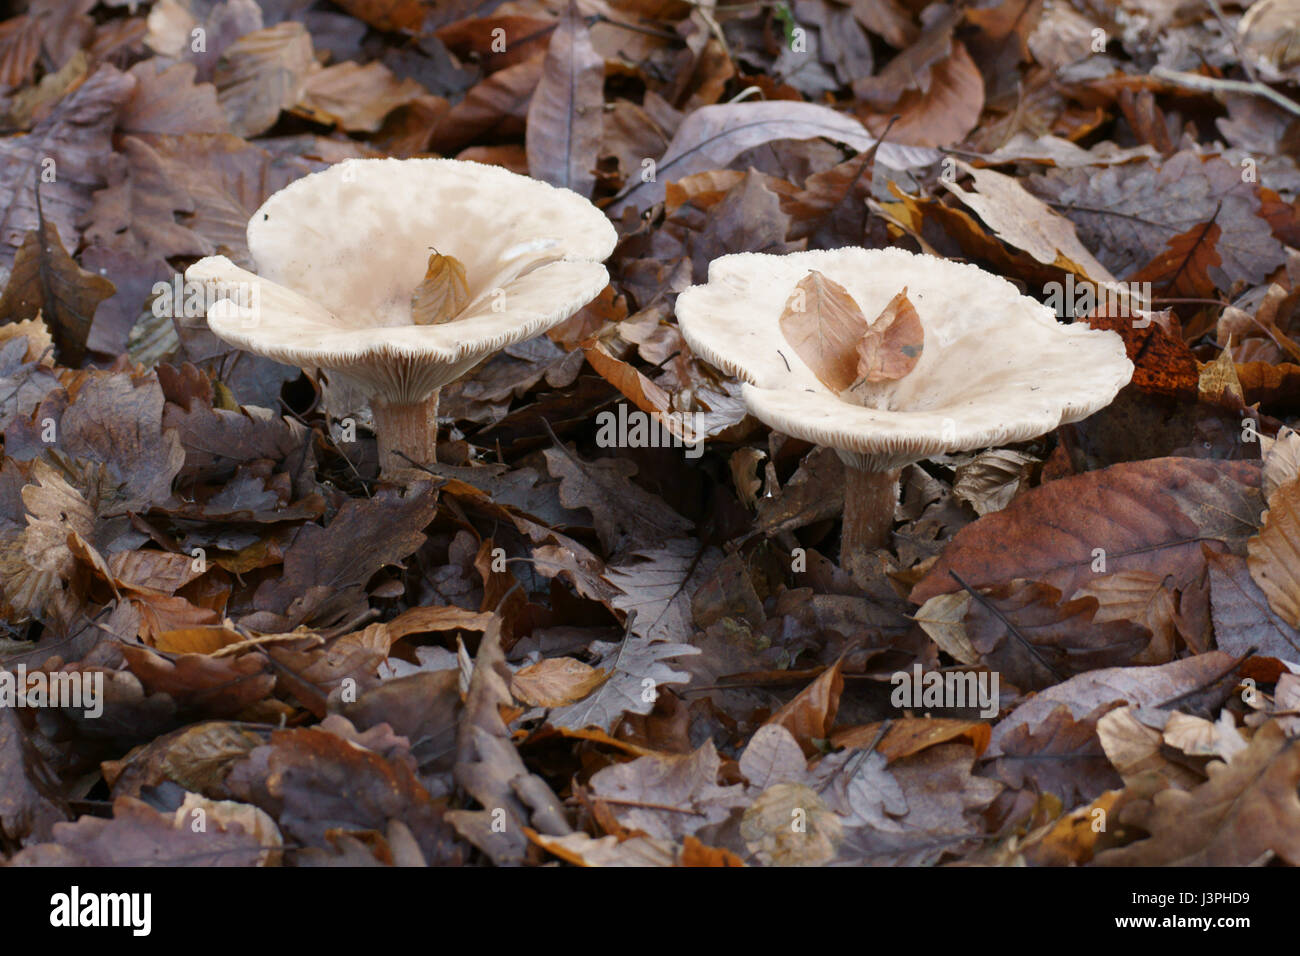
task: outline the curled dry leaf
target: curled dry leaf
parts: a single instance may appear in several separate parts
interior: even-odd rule
[[[470,299],[465,266],[453,256],[440,254],[435,250],[429,257],[425,276],[411,297],[411,314],[413,322],[418,325],[436,325],[452,321],[463,311]]]
[[[1289,427],[1280,428],[1275,440],[1261,436],[1261,449],[1263,453],[1263,469],[1262,488],[1265,500],[1270,500],[1276,491],[1300,478],[1300,433]]]
[[[1164,728],[1163,738],[1165,743],[1192,756],[1212,756],[1224,760],[1229,760],[1248,746],[1248,742],[1237,727],[1231,713],[1225,710],[1218,721],[1211,721],[1192,715],[1181,713],[1172,713]]]
[[[818,742],[828,738],[835,719],[844,685],[841,658],[768,719],[767,724],[782,726],[794,736],[806,753],[810,755],[819,749]]]
[[[982,515],[1001,510],[1006,507],[1021,489],[1029,485],[1031,474],[1038,460],[1029,455],[1010,449],[997,449],[979,455],[957,467],[953,484],[953,495],[970,504],[977,514]]]
[[[896,381],[911,372],[920,358],[924,344],[924,332],[915,308],[907,297],[905,288],[892,299],[871,325],[857,346],[857,384]]]

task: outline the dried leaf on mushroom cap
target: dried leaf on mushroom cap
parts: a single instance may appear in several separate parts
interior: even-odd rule
[[[862,311],[843,286],[813,269],[797,283],[780,318],[780,328],[784,338],[826,387],[838,393],[849,389],[858,377],[858,345],[867,334],[868,322]]]
[[[911,372],[923,351],[924,331],[904,288],[871,323],[844,287],[813,269],[795,285],[780,319],[781,334],[825,386],[849,402],[876,407],[877,384],[896,380]]]
[[[465,269],[462,263],[452,256],[439,254],[435,249],[429,257],[425,276],[412,294],[411,303],[412,322],[417,325],[440,324],[454,320],[460,316],[469,301],[469,293]]]
[[[874,385],[898,380],[912,372],[924,351],[924,330],[915,308],[911,303],[905,288],[892,299],[873,323],[857,347],[859,381],[855,383],[855,388],[864,384]]]
[[[880,472],[938,453],[1007,444],[1035,437],[1105,406],[1131,377],[1132,369],[1118,335],[1058,323],[1049,308],[1019,293],[1012,284],[975,266],[893,249],[869,250],[847,248],[776,256],[751,253],[723,256],[710,264],[708,283],[688,289],[677,300],[677,314],[684,337],[698,355],[744,381],[743,393],[749,410],[777,431],[836,449],[857,467]],[[780,320],[792,287],[814,269],[844,288],[865,315],[880,315],[903,286],[925,332],[925,347],[912,371],[896,381],[879,383],[876,408],[849,403],[824,383],[783,337]]]
[[[187,279],[239,284],[257,290],[256,310],[223,300],[208,310],[208,324],[218,336],[235,345],[291,365],[331,369],[368,393],[390,402],[416,402],[505,346],[534,336],[568,317],[597,295],[609,279],[601,262],[613,251],[617,233],[603,213],[579,195],[493,166],[443,159],[351,160],[296,181],[269,198],[248,223],[248,243],[257,272],[240,269],[223,256],[205,258],[186,271]],[[430,246],[463,265],[468,301],[452,323],[417,325],[412,314],[412,298],[429,271]]]

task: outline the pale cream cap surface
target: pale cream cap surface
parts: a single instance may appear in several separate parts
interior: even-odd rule
[[[249,221],[247,235],[257,274],[239,268],[223,256],[207,257],[186,270],[187,279],[256,285],[258,314],[227,299],[208,309],[208,324],[218,336],[235,345],[293,366],[330,368],[387,402],[418,402],[504,346],[533,337],[574,314],[604,288],[609,278],[601,262],[613,251],[617,234],[604,213],[578,194],[488,165],[445,159],[350,160],[296,181],[270,197]],[[466,270],[471,302],[458,319],[441,325],[414,325],[410,316],[410,296],[424,277],[429,255],[434,251],[460,259]]]
[[[744,381],[743,395],[750,412],[775,430],[837,450],[853,466],[872,471],[890,470],[935,454],[1009,444],[1039,436],[1064,423],[1078,421],[1110,403],[1134,372],[1121,339],[1116,333],[1059,323],[1049,308],[1021,294],[1010,282],[970,265],[894,249],[847,249],[775,255],[747,253],[721,257],[710,264],[708,282],[680,294],[675,308],[683,335],[696,354]],[[820,382],[783,337],[779,321],[798,281],[815,269],[846,288],[870,321],[905,287],[926,334],[922,357],[909,375],[876,388],[874,408],[849,403]]]

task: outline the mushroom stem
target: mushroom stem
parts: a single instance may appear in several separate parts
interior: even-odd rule
[[[897,503],[899,471],[872,472],[845,466],[845,472],[843,524],[841,542],[841,565],[849,570],[872,550],[888,546]]]
[[[435,389],[425,401],[408,404],[387,404],[377,400],[371,404],[379,450],[381,476],[392,476],[401,470],[424,464],[433,464],[436,460],[437,414],[440,390]]]

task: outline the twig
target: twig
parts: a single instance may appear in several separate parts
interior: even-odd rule
[[[1235,93],[1262,97],[1294,115],[1300,116],[1300,105],[1272,88],[1258,81],[1244,81],[1214,78],[1191,73],[1172,70],[1158,66],[1151,68],[1150,76],[1181,87],[1203,91],[1221,93]]]
[[[602,13],[598,13],[586,18],[588,26],[598,23],[603,23],[633,32],[681,43],[685,42],[684,38],[674,32],[657,29],[614,19]]]
[[[1220,199],[1210,220],[1203,225],[1200,233],[1194,241],[1178,267],[1165,285],[1165,291],[1175,291],[1176,283],[1192,259],[1195,253],[1208,236],[1209,230],[1214,226],[1222,207],[1222,200]]]
[[[996,616],[1007,630],[1023,647],[1031,657],[1059,681],[1064,681],[1067,677],[1048,661],[1033,643],[1029,641],[995,605],[966,582],[955,572],[950,570],[949,574],[961,587],[988,610]]]
[[[863,764],[892,727],[893,718],[886,718],[882,723],[875,736],[868,746],[849,759],[840,773],[847,782],[851,782],[858,772]],[[827,778],[817,790],[821,793],[835,779],[835,775]]]
[[[1218,0],[1206,0],[1221,28],[1229,40],[1244,72],[1252,83],[1259,83],[1258,76],[1237,42],[1237,32],[1228,24]]]

